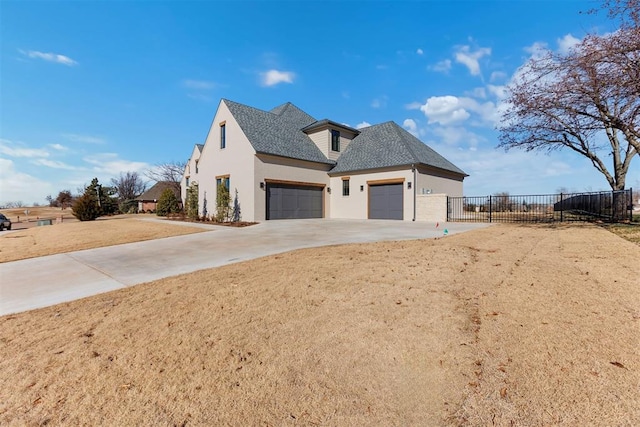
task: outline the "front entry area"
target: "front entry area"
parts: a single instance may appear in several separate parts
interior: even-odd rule
[[[368,219],[388,219],[403,220],[403,182],[398,183],[374,184],[369,184],[369,206]]]
[[[323,218],[323,206],[324,186],[316,186],[300,184],[272,183],[267,182],[266,187],[266,220],[285,219]]]

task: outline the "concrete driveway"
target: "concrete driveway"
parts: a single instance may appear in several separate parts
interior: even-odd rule
[[[489,224],[465,223],[446,223],[438,226],[434,223],[368,220],[292,220],[268,221],[251,227],[237,228],[218,226],[206,226],[210,231],[194,234],[55,255],[0,264],[0,315],[8,314],[52,305],[179,274],[215,267],[297,249],[339,244],[443,237],[445,228],[449,235],[487,226]]]

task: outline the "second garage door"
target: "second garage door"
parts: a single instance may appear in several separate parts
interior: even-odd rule
[[[294,185],[275,183],[267,183],[267,210],[266,214],[267,220],[284,219],[323,218],[323,187],[316,186]]]
[[[394,184],[369,185],[369,219],[392,219],[403,220],[403,183],[392,183]]]

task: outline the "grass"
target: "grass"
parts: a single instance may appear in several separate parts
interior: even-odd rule
[[[594,225],[515,226],[505,224],[434,240],[348,245],[302,250],[174,277],[35,311],[0,317],[0,425],[10,425],[361,425],[598,425],[640,425],[637,389],[640,380],[640,316],[637,262],[640,248]]]
[[[634,215],[632,223],[605,224],[602,226],[609,231],[627,240],[640,245],[640,215]]]
[[[48,226],[38,227],[12,232],[4,232],[0,234],[0,262],[6,262],[29,258],[36,257],[133,242],[194,233],[204,231],[200,228],[183,226],[166,221],[161,223],[140,220],[135,217],[115,216],[87,222],[65,222]]]

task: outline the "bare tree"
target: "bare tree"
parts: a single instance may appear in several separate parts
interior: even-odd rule
[[[169,182],[173,183],[173,187],[179,192],[181,191],[180,183],[186,166],[186,162],[174,161],[173,162],[169,162],[157,164],[152,168],[145,171],[145,176],[156,182]]]
[[[60,191],[56,199],[55,198],[56,205],[62,209],[64,209],[72,206],[74,199],[73,195],[71,194],[70,190],[62,190],[64,191]]]
[[[116,191],[117,197],[119,202],[123,202],[128,200],[132,200],[143,194],[147,187],[147,184],[137,172],[125,172],[127,173],[122,173],[116,178],[112,178],[111,182]]]
[[[550,151],[558,149],[567,148],[587,158],[598,171],[602,173],[613,190],[624,190],[626,177],[631,161],[640,151],[640,30],[637,19],[637,2],[628,2],[624,0],[605,0],[613,17],[626,13],[629,17],[617,32],[603,36],[592,34],[587,36],[568,53],[562,54],[547,52],[539,57],[531,59],[521,70],[520,74],[509,87],[507,106],[500,127],[500,147]],[[636,8],[636,15],[631,14],[627,6]],[[617,5],[623,9],[613,9]]]

